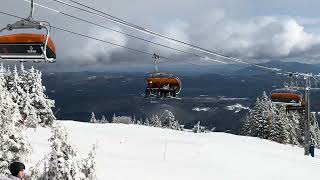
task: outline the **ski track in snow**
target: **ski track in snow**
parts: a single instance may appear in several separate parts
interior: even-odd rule
[[[95,124],[67,121],[60,121],[66,128],[72,143],[78,151],[79,158],[85,157],[92,147],[93,143],[98,142],[97,157],[97,174],[99,180],[107,179],[118,180],[185,180],[206,179],[229,180],[286,180],[319,179],[320,159],[319,155],[320,151],[316,150],[316,158],[307,157],[303,155],[303,149],[295,146],[287,145],[283,145],[273,142],[256,138],[239,136],[223,133],[207,133],[199,134],[135,125],[111,124]],[[32,143],[34,150],[31,161],[29,165],[33,165],[44,157],[50,150],[50,145],[47,139],[52,135],[49,129],[40,128],[36,131],[28,130],[28,135]]]

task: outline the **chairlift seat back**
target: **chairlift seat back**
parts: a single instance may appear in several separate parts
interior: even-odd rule
[[[271,94],[271,99],[273,103],[287,103],[300,104],[302,99],[301,94],[293,93],[277,92]]]
[[[159,73],[150,73],[146,78],[147,83],[149,88],[162,88],[167,85],[172,88],[173,86],[175,89],[177,94],[180,92],[181,88],[181,82],[179,78],[174,76],[173,74]]]
[[[6,35],[0,36],[0,57],[3,59],[45,59],[43,50],[46,39],[46,35],[40,34],[26,34],[20,33],[22,34],[16,34]],[[49,36],[46,50],[46,54],[47,58],[54,59],[56,59],[56,53],[55,46],[51,38]]]

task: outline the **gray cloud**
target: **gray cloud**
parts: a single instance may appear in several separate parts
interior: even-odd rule
[[[303,26],[299,25],[297,21],[289,17],[272,17],[274,16],[256,17],[243,22],[235,21],[225,16],[221,18],[221,12],[218,16],[219,18],[215,15],[211,18],[211,16],[207,16],[202,21],[207,23],[200,33],[195,32],[194,35],[200,39],[201,44],[208,48],[217,50],[222,53],[236,56],[252,58],[272,58],[276,57],[280,58],[302,53],[312,49],[312,47],[320,43],[319,35],[306,32]],[[215,21],[209,21],[211,19],[215,19]]]
[[[66,55],[66,59],[72,59],[76,61],[77,63],[82,64],[108,63],[110,63],[112,54],[118,52],[123,52],[125,50],[116,46],[102,44],[101,42],[94,40],[89,40],[88,42],[81,44],[78,46],[71,46],[70,49]],[[95,28],[91,28],[91,30],[89,30],[88,35],[92,36],[98,39],[115,43],[116,44],[120,44],[126,46],[127,44],[127,40],[126,36],[115,32],[111,32],[107,33],[105,31],[99,30]],[[111,27],[116,30],[121,31],[120,27],[114,26],[115,27]]]
[[[187,23],[180,20],[176,20],[164,25],[164,28],[161,33],[169,37],[171,37],[179,40],[185,42],[190,43],[189,38],[187,31],[190,27]],[[180,55],[182,53],[181,52],[165,49],[158,46],[147,46],[149,47],[148,52],[153,53],[151,52],[155,52],[164,56]],[[155,37],[151,39],[152,41],[160,44],[164,44],[171,47],[185,51],[188,51],[188,48],[179,46],[177,43],[172,42],[157,38],[156,39]]]

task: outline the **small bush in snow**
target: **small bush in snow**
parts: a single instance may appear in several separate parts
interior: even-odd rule
[[[133,120],[132,117],[128,116],[116,116],[115,113],[112,119],[112,123],[116,123],[127,124],[133,124]]]

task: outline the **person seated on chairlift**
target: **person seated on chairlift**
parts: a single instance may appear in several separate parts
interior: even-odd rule
[[[169,93],[170,85],[168,84],[163,86],[163,91],[162,89],[164,96],[164,97],[168,97],[167,96]]]

